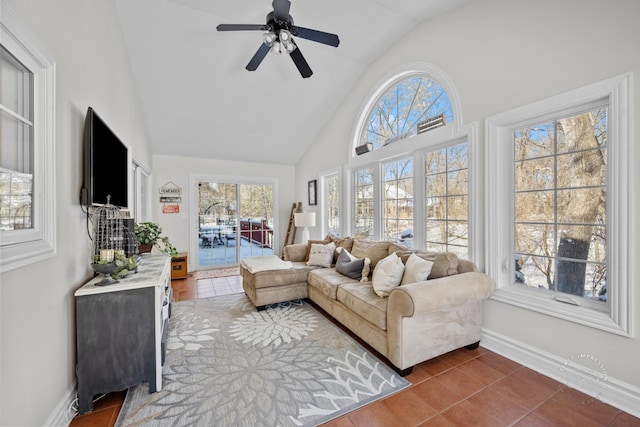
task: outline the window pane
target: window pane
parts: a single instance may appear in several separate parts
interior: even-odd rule
[[[558,156],[558,188],[569,188],[587,186],[602,186],[606,185],[606,149],[596,149],[578,152],[572,152],[568,154]],[[585,175],[586,171],[591,171]]]
[[[438,196],[442,196],[446,195],[447,185],[447,173],[440,173],[442,174],[430,175],[426,176],[426,191],[429,196],[433,197]]]
[[[541,190],[553,188],[555,176],[554,174],[555,166],[554,157],[544,157],[531,160],[516,162],[515,167],[515,191],[534,190]]]
[[[553,275],[555,267],[554,259],[549,257],[519,256],[521,255],[516,254],[516,283],[522,283],[534,288],[543,289],[551,289],[553,285]]]
[[[374,189],[373,182],[374,172],[373,168],[365,168],[355,171],[355,198],[354,209],[355,237],[365,239],[372,239],[374,235],[374,198],[373,200]]]
[[[394,142],[417,134],[432,128],[443,126],[453,121],[453,114],[448,96],[440,84],[435,81],[422,76],[412,76],[401,81],[387,89],[380,97],[371,111],[366,121],[360,137],[360,144],[372,143],[374,150]],[[419,124],[422,124],[421,130],[417,129]]]
[[[400,242],[409,247],[413,247],[413,179],[412,175],[413,169],[413,163],[412,159],[408,158],[385,163],[383,166],[384,174],[384,210],[383,214],[384,218],[384,238],[391,241]]]
[[[0,46],[0,104],[12,114],[0,109],[0,231],[8,231],[33,228],[33,135],[31,119],[32,115],[32,73],[3,48]]]
[[[446,177],[447,181],[447,191],[449,195],[462,195],[467,194],[468,190],[468,171],[466,168],[461,170],[457,170],[453,172],[448,173]]]
[[[463,257],[468,258],[468,219],[469,215],[468,196],[468,147],[466,143],[452,146],[426,154],[425,159],[425,198],[426,202],[425,209],[426,224],[425,237],[425,247],[435,248],[439,244],[447,251],[455,252]]]
[[[329,176],[326,180],[327,188],[327,193],[326,197],[327,201],[327,228],[329,233],[337,237],[340,237],[340,225],[339,221],[340,213],[339,175],[337,174]]]
[[[516,161],[553,155],[555,150],[554,142],[555,126],[554,122],[549,122],[536,125],[515,132],[515,159]]]
[[[554,202],[554,197],[555,193],[552,191],[542,191],[538,192],[515,193],[515,220],[518,222],[546,222],[550,223],[555,221],[554,212],[555,207]]]
[[[32,117],[31,99],[33,75],[18,61],[0,45],[0,104],[26,121],[31,121]]]
[[[515,229],[515,248],[516,252],[525,254],[545,256],[554,256],[556,244],[555,231],[555,226],[542,224],[516,224]]]
[[[446,221],[436,220],[427,220],[426,224],[427,242],[447,242],[446,225]]]
[[[447,238],[447,242],[450,246],[453,245],[467,247],[468,245],[468,221],[448,221]]]
[[[514,184],[516,191],[514,199],[516,260],[520,259],[520,264],[516,264],[516,282],[563,293],[598,300],[606,300],[606,294],[598,295],[606,280],[606,173],[606,107],[570,116],[515,132],[515,165]]]
[[[32,228],[33,218],[32,195],[33,176],[30,174],[25,174],[0,170],[0,231],[7,231]]]

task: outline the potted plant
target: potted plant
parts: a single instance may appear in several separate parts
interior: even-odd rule
[[[150,252],[153,246],[155,246],[163,253],[172,256],[177,256],[178,252],[166,236],[162,236],[162,228],[155,222],[134,223],[134,231],[137,240],[139,253]]]

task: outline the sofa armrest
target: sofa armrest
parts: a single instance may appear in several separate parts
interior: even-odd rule
[[[302,262],[306,261],[306,256],[308,247],[308,243],[300,243],[296,244],[292,244],[288,245],[283,248],[283,258],[285,261],[298,262]]]
[[[460,347],[474,343],[480,339],[481,301],[491,295],[495,288],[495,283],[489,276],[480,272],[468,272],[446,277],[396,287],[390,294],[387,309],[387,357],[396,367],[403,370],[423,361]]]
[[[471,301],[477,301],[488,298],[495,291],[495,282],[486,274],[479,272],[467,272],[437,279],[409,284],[395,288],[389,296],[388,309],[388,314],[400,315],[404,317],[414,316],[434,311],[463,305]]]

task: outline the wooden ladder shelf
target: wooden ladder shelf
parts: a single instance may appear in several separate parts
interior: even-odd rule
[[[288,226],[284,243],[284,246],[295,243],[296,232],[295,221],[295,213],[302,212],[302,202],[292,203],[292,206]],[[289,243],[290,236],[292,241]],[[284,258],[284,250],[282,255]]]

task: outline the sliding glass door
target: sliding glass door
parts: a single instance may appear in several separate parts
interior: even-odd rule
[[[238,265],[243,258],[273,254],[274,197],[273,184],[244,184],[244,183],[200,181],[198,187],[198,269],[203,269]]]

